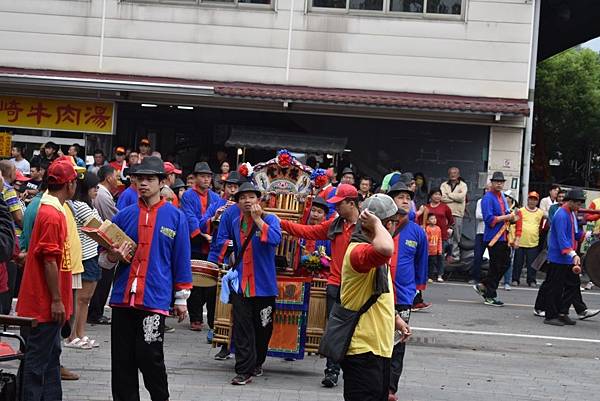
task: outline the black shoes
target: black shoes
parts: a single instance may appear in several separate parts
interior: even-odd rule
[[[94,325],[109,325],[111,324],[111,320],[107,317],[105,316],[101,316],[101,317],[95,320],[91,319],[89,319],[88,318],[87,323]]]
[[[571,319],[568,315],[560,315],[558,319],[566,325],[575,325],[576,323],[575,321]]]
[[[251,382],[252,382],[252,375],[248,374],[239,374],[232,379],[231,384],[234,385],[245,385]]]
[[[328,372],[330,373],[326,373],[321,383],[324,387],[329,388],[331,388],[337,386],[338,380],[338,375],[334,373]]]
[[[543,322],[544,324],[556,326],[563,326],[566,324],[561,321],[561,320],[557,318],[549,319],[545,318]]]

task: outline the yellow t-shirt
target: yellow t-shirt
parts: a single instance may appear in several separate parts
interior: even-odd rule
[[[538,208],[534,211],[530,211],[525,206],[520,209],[522,224],[522,232],[519,244],[520,247],[529,248],[533,248],[539,246],[539,235],[541,222],[544,217],[544,214],[542,210]]]
[[[82,248],[80,240],[78,233],[77,226],[73,213],[71,209],[67,204],[64,208],[65,211],[67,227],[69,248],[70,248],[71,270],[71,274],[79,274],[84,272],[84,268],[82,262]]]
[[[362,315],[356,328],[346,355],[355,355],[369,352],[382,357],[391,358],[393,347],[395,320],[393,285],[390,273],[388,269],[388,284],[391,292],[380,295],[376,303],[370,307],[368,311]],[[376,268],[370,269],[368,273],[361,273],[353,269],[350,258],[351,252],[356,246],[365,244],[351,243],[348,247],[344,259],[342,269],[341,292],[340,296],[342,306],[348,309],[358,311],[373,293],[376,275]]]

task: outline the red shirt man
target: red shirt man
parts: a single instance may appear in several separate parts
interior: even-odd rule
[[[28,349],[25,355],[23,378],[24,400],[42,399],[62,399],[62,391],[60,379],[60,354],[61,342],[60,333],[62,327],[72,314],[72,284],[70,251],[67,239],[67,227],[64,202],[72,198],[75,192],[77,175],[70,157],[64,156],[55,160],[48,168],[48,192],[42,198],[33,228],[16,310],[18,315],[37,319],[39,323],[37,327],[33,328],[28,338]]]

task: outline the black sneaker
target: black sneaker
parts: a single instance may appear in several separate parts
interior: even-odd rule
[[[256,377],[260,377],[263,376],[264,373],[262,368],[261,366],[257,366],[253,371],[252,376]]]
[[[571,319],[568,315],[562,315],[564,316],[559,316],[559,318],[558,319],[566,325],[575,325],[576,323],[575,321]]]
[[[549,319],[545,318],[543,323],[545,324],[557,326],[563,326],[566,324],[557,318]]]
[[[474,285],[473,286],[474,290],[478,293],[477,294],[485,298],[485,287],[483,284],[479,283]]]
[[[239,374],[232,379],[231,384],[234,385],[245,385],[252,382],[252,375],[248,374]]]
[[[227,360],[231,358],[231,355],[228,349],[229,348],[223,347],[221,349],[214,357],[215,360],[218,360],[222,361]]]
[[[326,373],[324,378],[321,383],[324,387],[329,388],[331,388],[337,386],[338,380],[338,375],[334,373]]]
[[[485,298],[484,300],[484,304],[491,306],[501,307],[504,306],[504,303],[496,298]]]

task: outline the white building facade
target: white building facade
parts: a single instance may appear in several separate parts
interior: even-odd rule
[[[295,127],[320,136],[325,131],[315,128],[332,125],[332,121],[307,120],[305,116],[330,116],[336,120],[358,118],[372,122],[383,138],[406,134],[401,122],[407,122],[408,138],[425,165],[437,160],[436,178],[452,163],[469,169],[469,184],[478,188],[492,170],[501,170],[510,177],[508,185],[520,187],[523,134],[528,113],[527,99],[532,48],[534,1],[530,0],[101,0],[0,0],[0,91],[17,96],[75,99],[114,102],[114,132],[122,143],[134,131],[130,146],[142,136],[150,136],[160,144],[161,129],[137,126],[128,120],[121,123],[121,109],[126,117],[142,102],[160,105],[182,104],[209,109],[256,111],[292,115]],[[439,157],[455,141],[472,144],[468,153],[479,159],[474,162],[466,155],[453,159],[452,154]],[[462,126],[477,127],[476,140],[461,139]],[[435,156],[415,140],[422,135],[428,139]],[[223,139],[230,131],[212,127],[209,134]],[[384,174],[384,164],[367,171],[373,175]],[[414,129],[419,123],[442,125],[440,131],[424,125]],[[392,151],[377,158],[390,162]],[[233,125],[253,118],[243,115]],[[329,127],[326,134],[336,136],[336,129]]]

